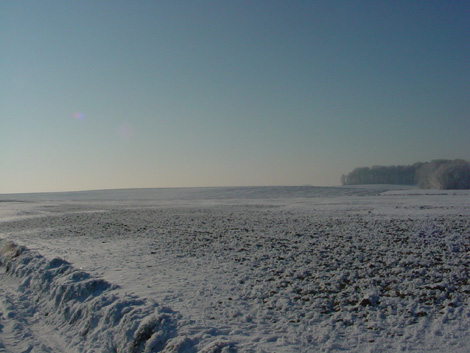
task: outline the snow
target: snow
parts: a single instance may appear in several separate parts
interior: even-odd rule
[[[148,189],[46,194],[0,195],[0,260],[0,352],[390,352],[403,351],[426,352],[467,352],[470,341],[470,191],[439,191],[381,186],[337,187],[335,188],[291,187]]]

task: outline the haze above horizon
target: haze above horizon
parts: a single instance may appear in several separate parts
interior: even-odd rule
[[[470,159],[470,3],[466,1],[354,2],[316,1],[225,2],[155,1],[130,2],[121,0],[96,2],[47,0],[41,2],[26,0],[0,2],[0,162],[1,174],[0,193],[15,193],[137,188],[274,185],[299,185],[332,186],[340,184],[340,177],[357,167],[379,165],[405,165],[437,159]]]

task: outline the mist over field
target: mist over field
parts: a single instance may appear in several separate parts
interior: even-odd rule
[[[412,165],[388,166],[378,166],[357,168],[348,174],[341,177],[341,181],[343,185],[378,184],[418,185],[418,186],[425,189],[470,189],[470,162],[463,160],[449,160],[441,159],[423,163],[419,162]]]

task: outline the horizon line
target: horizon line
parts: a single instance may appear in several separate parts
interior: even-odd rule
[[[329,188],[342,187],[344,186],[339,184],[337,185],[319,186],[310,184],[292,185],[284,185],[281,184],[277,185],[231,185],[221,186],[184,186],[162,187],[134,187],[112,188],[86,189],[76,190],[54,191],[41,191],[19,192],[1,192],[0,195],[13,195],[36,194],[59,193],[80,193],[89,192],[112,191],[137,190],[152,189],[200,189],[235,188],[253,188],[286,187],[306,187]]]

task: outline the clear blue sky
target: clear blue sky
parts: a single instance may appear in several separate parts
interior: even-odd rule
[[[340,175],[360,166],[407,164],[439,158],[470,158],[470,1],[91,1],[5,0],[0,6],[0,193],[146,187],[259,185],[340,185]]]

